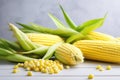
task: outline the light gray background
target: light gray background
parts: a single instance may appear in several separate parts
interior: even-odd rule
[[[57,17],[64,22],[62,14],[59,8],[58,4],[61,4],[70,16],[74,21],[77,24],[79,24],[90,19],[101,17],[103,17],[104,16],[106,12],[108,12],[108,16],[104,23],[103,27],[102,27],[96,30],[98,31],[113,35],[114,37],[120,36],[120,0],[84,0],[48,0],[0,0],[0,37],[9,39],[13,39],[13,37],[11,37],[12,33],[10,32],[9,31],[8,25],[6,25],[10,22],[12,23],[19,22],[26,23],[33,22],[49,27],[55,28],[55,26],[54,24],[48,16],[48,12],[50,12],[54,14]]]

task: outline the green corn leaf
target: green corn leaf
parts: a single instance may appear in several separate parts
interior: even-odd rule
[[[35,29],[31,26],[26,24],[19,23],[21,22],[17,22],[15,23],[21,26],[26,29],[32,30]]]
[[[37,48],[33,50],[25,52],[20,52],[20,54],[31,54],[32,53],[42,56],[46,53],[49,48],[48,46],[44,46]]]
[[[22,32],[27,33],[42,33],[37,31],[24,28],[19,28]]]
[[[101,24],[101,27],[103,23],[102,22],[105,22],[101,20],[104,20],[105,20],[107,16],[107,12],[104,17],[104,18],[93,19],[85,22],[82,24],[78,26],[76,30],[80,32],[81,31],[85,28],[95,24],[97,24],[101,21],[102,21]]]
[[[8,56],[13,54],[11,51],[1,48],[0,49],[0,56]]]
[[[76,29],[77,25],[72,21],[72,18],[71,20],[68,14],[67,14],[61,5],[60,4],[60,8],[62,12],[66,22],[69,26],[70,28],[75,29]]]
[[[57,43],[53,45],[49,48],[47,52],[42,59],[50,59],[53,55],[57,47],[63,43],[61,42],[59,43]]]
[[[83,23],[84,28],[80,31],[81,32],[75,35],[73,35],[66,40],[66,42],[70,43],[77,40],[84,38],[88,33],[98,28],[103,25],[105,17],[104,18],[100,18],[100,19],[93,20]],[[80,30],[79,28],[78,30]],[[80,35],[80,36],[79,37],[79,35]]]
[[[50,18],[51,18],[58,28],[59,29],[65,30],[63,29],[65,29],[65,25],[58,19],[56,17],[49,13],[50,14],[48,14]]]
[[[35,59],[36,58],[31,58],[23,55],[17,54],[11,54],[13,55],[5,56],[4,60],[6,60],[14,62],[23,62]]]
[[[20,46],[15,42],[10,41],[5,39],[0,38],[0,43],[3,43],[0,45],[4,44],[2,45],[6,46],[7,50],[9,48],[11,48],[15,50],[21,50]]]
[[[13,24],[9,24],[9,26],[13,32],[20,45],[21,45],[24,50],[31,50],[36,48],[36,47],[27,36],[26,34],[25,34],[21,31],[15,26]]]
[[[78,26],[76,30],[80,32],[81,31],[85,28],[90,26],[94,24],[100,22],[98,21],[102,21],[100,20],[104,18],[98,18],[100,19],[96,19],[90,20],[86,22],[81,25]]]

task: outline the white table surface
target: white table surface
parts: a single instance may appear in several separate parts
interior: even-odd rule
[[[83,63],[73,67],[69,69],[65,69],[59,73],[57,74],[52,75],[40,73],[41,72],[33,72],[33,76],[31,77],[26,76],[27,72],[28,71],[23,70],[25,69],[20,68],[20,72],[19,72],[15,74],[12,73],[13,67],[16,63],[13,63],[4,61],[0,61],[0,80],[88,80],[87,77],[90,74],[94,74],[95,76],[94,80],[120,80],[120,65],[116,64],[106,63],[100,62],[90,61],[86,61]],[[111,65],[112,66],[112,70],[104,70],[103,72],[96,70],[96,66],[98,65],[102,65],[105,69],[107,65]]]

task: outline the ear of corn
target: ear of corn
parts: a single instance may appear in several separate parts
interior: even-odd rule
[[[12,31],[13,31],[14,35],[23,49],[27,50],[31,50],[36,48],[36,44],[35,46],[28,37],[14,25],[10,23],[9,22],[9,26]]]
[[[58,47],[55,52],[55,57],[60,61],[65,64],[70,65],[75,65],[79,63],[83,62],[83,56],[81,51],[76,47],[72,45],[67,43],[64,43]]]
[[[95,40],[82,40],[75,42],[73,45],[79,48],[83,53],[86,59],[96,60],[101,61],[107,62],[120,63],[120,42],[118,41],[109,41]]]
[[[120,40],[120,37],[115,38],[118,40]]]
[[[98,32],[93,31],[89,33],[85,38],[85,39],[96,40],[102,40],[106,41],[111,40],[115,40],[115,38],[113,36],[106,34]]]
[[[28,33],[26,34],[31,41],[37,44],[48,46],[50,46],[59,42],[64,42],[64,40],[60,37],[56,35],[49,34],[39,33]]]

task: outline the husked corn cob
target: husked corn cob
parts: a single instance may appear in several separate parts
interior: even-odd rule
[[[120,37],[115,38],[118,40],[120,40]]]
[[[55,53],[55,57],[60,61],[65,64],[70,65],[75,65],[79,63],[81,63],[85,60],[83,60],[84,58],[82,53],[80,49],[72,45],[67,43],[65,43],[61,44],[56,50]]]
[[[89,33],[85,38],[85,39],[96,40],[102,40],[106,41],[111,40],[115,40],[115,38],[113,36],[106,34],[98,32],[95,32],[93,31]]]
[[[54,44],[59,42],[63,42],[63,39],[60,37],[56,35],[49,34],[45,34],[41,33],[42,34],[38,33],[28,33],[26,34],[31,41],[38,44],[43,45],[50,46]]]
[[[79,48],[83,53],[86,59],[96,60],[101,61],[107,62],[120,63],[120,42],[118,41],[109,41],[95,40],[82,40],[75,42],[73,45]]]

